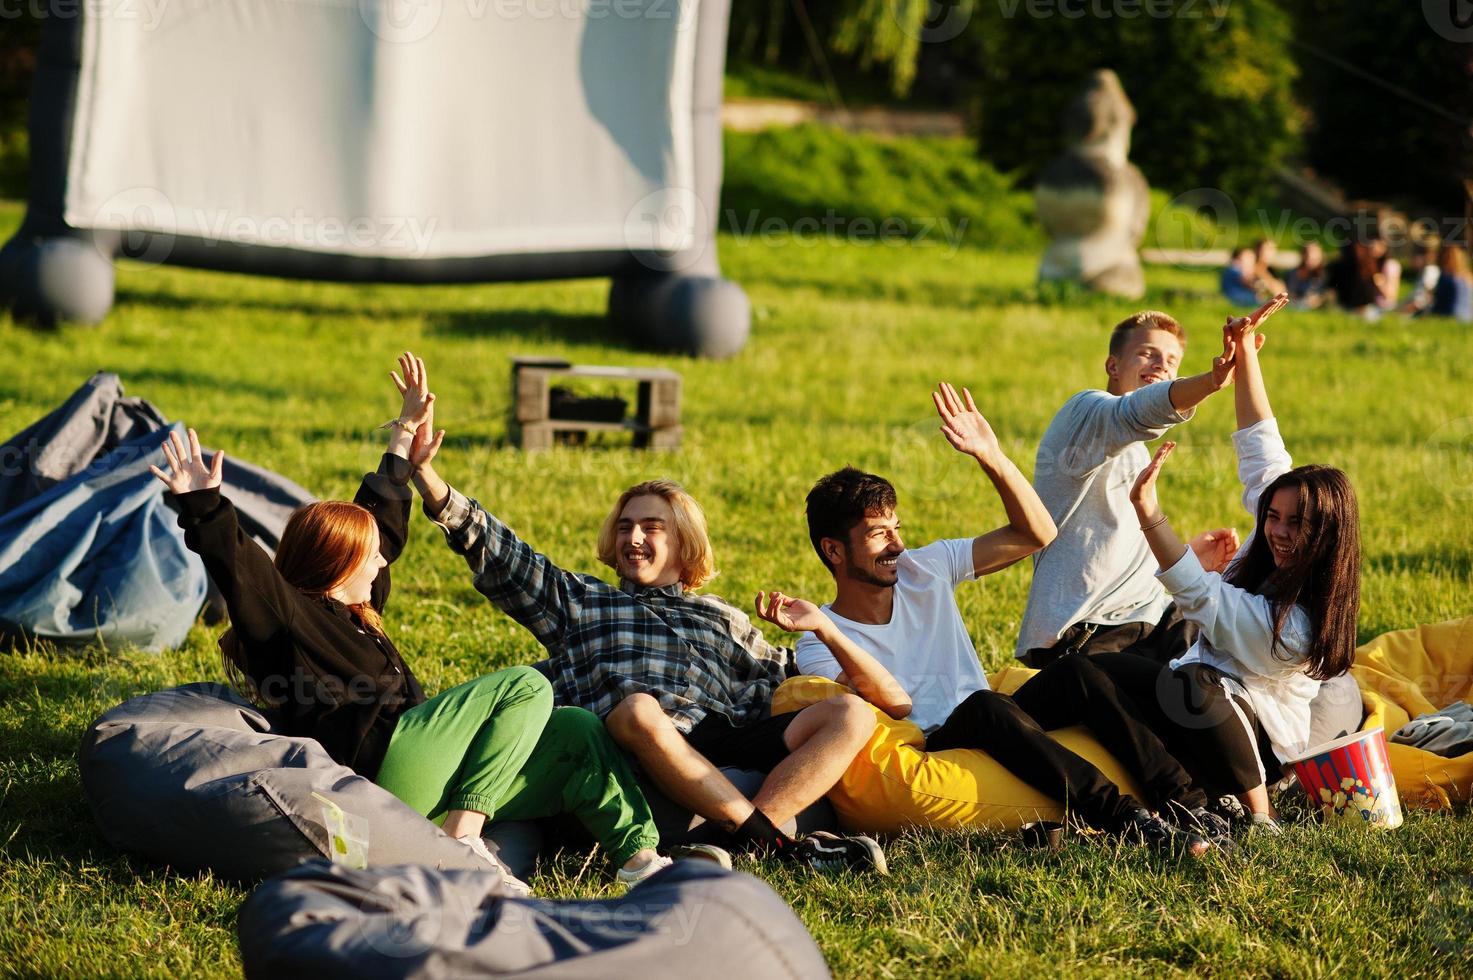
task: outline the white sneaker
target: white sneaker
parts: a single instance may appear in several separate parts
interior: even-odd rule
[[[483,838],[478,835],[468,834],[455,839],[467,846],[489,864],[500,871],[509,893],[514,897],[529,897],[533,894],[531,887],[513,874],[499,858],[487,848]]]
[[[1250,832],[1263,833],[1272,836],[1278,836],[1284,834],[1284,827],[1270,815],[1262,813],[1255,813],[1251,815]]]
[[[657,854],[643,865],[635,869],[620,868],[616,873],[617,880],[622,883],[628,888],[632,888],[652,876],[659,871],[673,864],[672,858]]]

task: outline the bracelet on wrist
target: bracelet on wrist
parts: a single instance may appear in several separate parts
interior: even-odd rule
[[[418,426],[402,417],[397,417],[378,426],[377,429],[384,429],[397,428],[411,435],[417,431]]]
[[[1160,517],[1148,524],[1142,525],[1140,529],[1144,532],[1149,531],[1165,523],[1169,518],[1163,513]]]

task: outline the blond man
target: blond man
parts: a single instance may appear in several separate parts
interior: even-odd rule
[[[717,597],[696,593],[715,573],[704,513],[686,491],[669,480],[648,481],[623,492],[597,538],[599,559],[619,573],[619,585],[564,570],[523,542],[509,527],[444,482],[427,459],[415,476],[427,516],[444,529],[450,547],[467,558],[477,590],[532,633],[548,651],[558,703],[584,707],[604,719],[612,738],[639,761],[649,778],[670,798],[727,831],[736,845],[826,871],[886,869],[883,851],[873,839],[816,833],[797,841],[778,829],[834,786],[874,729],[873,713],[858,696],[840,696],[790,714],[770,715],[772,693],[797,667],[791,650],[770,645],[742,611]],[[719,771],[722,764],[769,771],[760,791],[750,801]],[[835,629],[830,631],[846,657],[856,651]]]
[[[1033,484],[1058,529],[1054,541],[1035,555],[1034,573],[1016,650],[1018,659],[1040,668],[1064,655],[1131,651],[1165,662],[1186,652],[1194,636],[1155,575],[1156,564],[1139,530],[1127,491],[1151,459],[1145,445],[1193,416],[1196,406],[1232,382],[1234,365],[1226,346],[1207,372],[1178,379],[1187,340],[1176,319],[1163,312],[1143,310],[1113,327],[1105,366],[1107,388],[1083,390],[1070,398],[1055,416],[1039,444]],[[1240,544],[1233,528],[1202,533],[1190,543],[1206,569],[1221,570]]]

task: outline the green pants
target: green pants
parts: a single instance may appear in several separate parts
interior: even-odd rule
[[[649,807],[625,759],[596,716],[580,707],[554,708],[551,684],[532,667],[513,667],[461,684],[404,713],[397,724],[376,782],[417,811],[439,824],[450,810],[473,810],[503,820],[534,819],[571,812],[620,865],[640,850],[657,846],[658,836]]]

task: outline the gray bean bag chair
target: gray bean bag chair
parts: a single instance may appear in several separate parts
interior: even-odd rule
[[[221,683],[196,683],[134,698],[104,713],[85,731],[79,752],[83,791],[105,838],[116,847],[185,871],[208,869],[230,879],[255,880],[329,854],[329,835],[315,791],[369,824],[368,861],[370,865],[424,864],[447,869],[485,870],[485,863],[387,791],[332,760],[316,741],[273,733],[273,719]],[[540,852],[551,846],[588,847],[592,842],[572,818],[541,822],[497,822],[488,831],[490,849],[519,877],[530,877]],[[650,800],[666,845],[702,839],[702,821],[656,794]],[[835,826],[832,808],[822,800],[799,817],[793,829],[803,833]],[[727,775],[751,793],[761,784],[762,774],[727,770]]]
[[[117,847],[185,871],[210,870],[229,879],[256,880],[330,854],[328,832],[316,792],[367,823],[369,866],[419,864],[448,869],[486,870],[485,862],[388,792],[331,759],[316,741],[271,733],[271,718],[220,683],[195,683],[131,699],[101,715],[86,731],[79,751],[83,790],[106,840]]]
[[[207,578],[202,562],[186,548],[174,514],[166,507],[163,485],[149,473],[148,465],[166,466],[160,446],[167,433],[148,432],[116,448],[97,463],[0,515],[0,641],[7,645],[23,638],[67,644],[129,644],[156,651],[179,644],[187,634],[206,595]]]
[[[356,870],[315,861],[264,883],[240,908],[237,928],[246,978],[306,977],[312,980],[472,976],[585,978],[633,977],[768,978],[826,978],[830,974],[816,945],[798,918],[768,886],[745,874],[724,872],[707,862],[678,862],[617,900],[560,901],[506,898],[496,874],[408,867]]]

